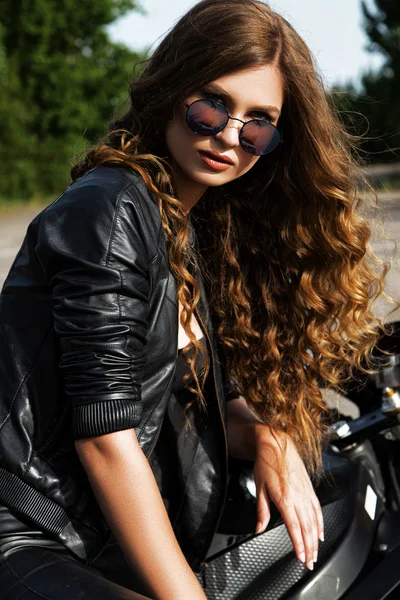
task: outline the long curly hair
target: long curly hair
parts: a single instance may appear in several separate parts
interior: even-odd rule
[[[289,23],[263,2],[256,0],[202,0],[192,7],[165,36],[129,89],[130,105],[125,115],[111,122],[106,137],[72,168],[73,180],[95,165],[125,165],[140,174],[158,202],[162,223],[167,239],[170,267],[177,280],[177,296],[182,305],[181,323],[191,342],[183,351],[195,380],[191,388],[201,406],[206,406],[202,389],[210,365],[207,361],[200,382],[194,367],[197,353],[205,351],[189,327],[201,292],[190,268],[195,251],[189,244],[189,221],[175,190],[164,133],[168,121],[186,97],[220,76],[258,65],[275,64],[281,72],[284,89],[284,102],[278,126],[283,132],[284,142],[273,153],[260,157],[252,169],[238,179],[218,187],[209,187],[191,211],[199,246],[197,255],[203,273],[216,336],[228,377],[262,422],[291,436],[311,472],[320,472],[326,410],[320,383],[337,388],[357,370],[369,371],[372,367],[372,351],[385,327],[372,312],[373,304],[381,294],[388,265],[375,257],[370,246],[371,231],[368,220],[361,215],[363,176],[354,151],[356,138],[347,132],[338,113],[331,106],[309,48]]]

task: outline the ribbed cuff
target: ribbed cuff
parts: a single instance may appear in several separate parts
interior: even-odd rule
[[[97,436],[120,430],[136,427],[140,423],[142,411],[142,403],[128,400],[108,400],[84,405],[74,408],[72,416],[72,431],[75,439]]]

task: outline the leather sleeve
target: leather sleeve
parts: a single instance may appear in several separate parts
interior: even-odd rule
[[[139,192],[131,182],[125,189],[108,190],[107,186],[94,183],[72,187],[43,213],[39,226],[37,254],[52,291],[54,326],[60,349],[59,365],[64,391],[72,406],[72,431],[75,439],[100,435],[137,426],[141,418],[141,380],[145,357],[149,287],[149,249],[143,239],[144,228],[138,200]]]

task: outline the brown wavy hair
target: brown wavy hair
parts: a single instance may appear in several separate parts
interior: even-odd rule
[[[372,367],[372,351],[385,326],[372,312],[373,303],[381,295],[388,265],[375,257],[369,245],[371,230],[367,219],[361,216],[363,175],[355,156],[355,137],[347,133],[337,112],[331,107],[308,46],[285,19],[259,0],[201,0],[182,17],[156,48],[138,79],[129,85],[130,106],[125,115],[110,124],[107,136],[71,169],[73,180],[95,165],[125,165],[140,174],[158,201],[163,227],[167,235],[170,266],[177,280],[177,296],[183,306],[181,322],[191,342],[184,352],[196,381],[192,389],[202,407],[206,406],[202,390],[210,364],[206,363],[200,383],[194,368],[197,352],[203,349],[188,326],[200,295],[199,286],[190,271],[194,251],[188,243],[188,218],[176,193],[164,135],[167,122],[184,98],[220,76],[258,65],[275,64],[281,72],[284,89],[284,103],[278,126],[283,132],[284,143],[270,155],[262,156],[248,173],[220,187],[209,187],[191,212],[199,244],[198,256],[205,279],[214,327],[228,377],[256,415],[273,428],[291,435],[311,472],[319,472],[326,410],[319,383],[338,388],[357,369],[368,372]]]

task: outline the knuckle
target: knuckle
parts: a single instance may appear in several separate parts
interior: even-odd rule
[[[303,530],[306,535],[306,536],[311,537],[313,533],[313,527],[311,523],[311,522],[308,521],[304,524],[303,529]]]
[[[290,523],[290,528],[295,532],[299,532],[300,530],[300,525],[298,521],[296,520],[292,520]]]
[[[283,495],[281,500],[285,507],[290,508],[294,507],[294,505],[292,497],[289,495]]]

